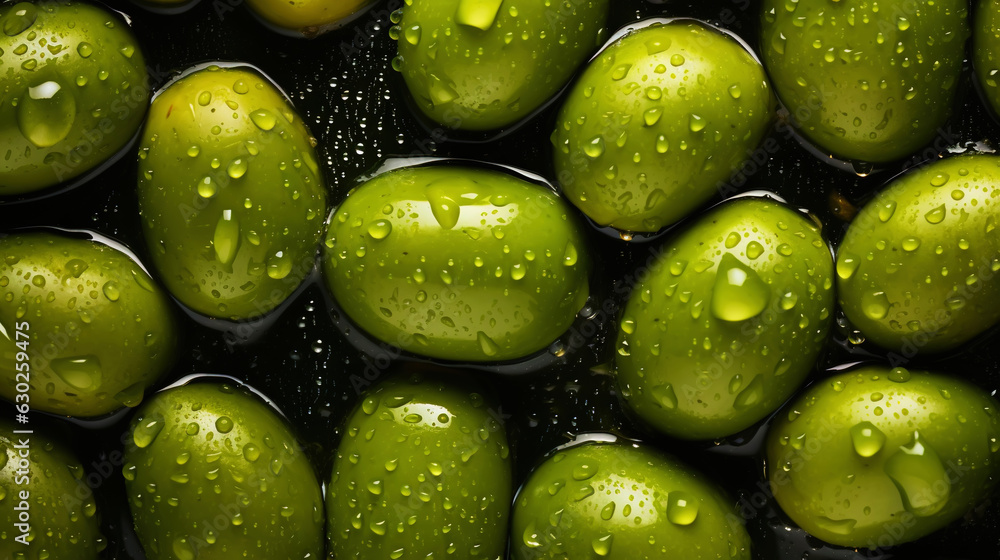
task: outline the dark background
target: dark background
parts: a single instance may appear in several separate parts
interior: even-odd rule
[[[402,80],[389,66],[396,47],[388,35],[390,10],[402,6],[401,0],[384,0],[345,28],[310,41],[282,36],[262,26],[239,0],[204,0],[180,15],[155,14],[127,1],[109,2],[129,16],[150,67],[154,87],[193,64],[212,60],[249,62],[264,71],[288,93],[317,138],[331,193],[331,206],[339,203],[350,189],[390,157],[432,156],[463,158],[519,167],[552,179],[550,136],[558,102],[520,127],[499,137],[463,134],[443,139],[412,114]],[[950,527],[915,543],[883,551],[857,551],[826,546],[795,528],[769,503],[761,503],[758,483],[764,479],[758,436],[765,423],[727,441],[690,443],[651,436],[622,414],[609,372],[616,329],[614,313],[599,313],[576,324],[587,344],[564,340],[549,351],[518,363],[476,368],[449,363],[448,372],[481,381],[506,415],[519,484],[544,453],[580,432],[603,431],[648,441],[707,472],[735,496],[753,504],[748,526],[758,559],[797,560],[884,558],[957,558],[974,560],[998,558],[1000,543],[1000,504],[986,497],[983,505]],[[404,357],[396,359],[339,317],[315,274],[288,304],[248,331],[194,317],[178,309],[186,339],[175,368],[161,386],[191,374],[223,374],[242,380],[269,396],[285,412],[313,461],[321,481],[328,477],[340,426],[370,377],[402,369],[444,369],[438,364]],[[817,216],[832,244],[841,237],[850,210],[897,173],[946,151],[978,144],[987,148],[1000,129],[981,104],[968,67],[954,118],[923,153],[863,178],[821,162],[779,130],[772,132],[780,147],[737,191],[770,190]],[[131,145],[121,160],[85,184],[54,196],[32,201],[0,201],[0,226],[5,232],[19,227],[46,226],[90,230],[122,240],[146,262],[135,196],[135,147]],[[52,431],[73,446],[90,474],[102,481],[97,492],[110,559],[143,558],[130,526],[116,450],[133,411],[94,421],[69,421],[33,413],[32,427]],[[609,30],[646,17],[695,17],[728,28],[756,47],[759,2],[746,0],[682,0],[666,3],[638,0],[614,0]],[[595,227],[589,232],[596,268],[592,283],[594,309],[620,305],[634,274],[664,237],[625,242]],[[998,389],[996,332],[990,332],[953,354],[912,361],[907,367],[936,369],[964,377],[991,391]],[[849,330],[836,326],[834,335],[811,380],[821,379],[829,367],[862,360],[883,361],[879,349],[849,343]],[[5,402],[0,413],[14,415]]]

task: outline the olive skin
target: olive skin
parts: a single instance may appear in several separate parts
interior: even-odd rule
[[[408,0],[390,33],[398,42],[398,56],[392,64],[402,75],[418,109],[430,119],[449,128],[478,131],[499,129],[513,124],[531,115],[554,96],[604,40],[610,0],[576,0],[572,2],[546,2],[515,0]]]
[[[772,412],[796,391],[811,370],[825,344],[834,310],[833,258],[817,227],[803,215],[771,200],[745,198],[724,203],[703,216],[662,248],[654,264],[635,286],[622,314],[616,359],[616,379],[626,407],[658,431],[683,439],[712,439],[743,431]]]
[[[995,275],[1000,268],[1000,232],[995,231],[999,215],[994,202],[1000,193],[1000,157],[979,154],[947,158],[910,171],[894,180],[863,207],[852,222],[837,252],[838,297],[848,319],[867,339],[904,356],[953,350],[1000,320],[1000,282]]]
[[[951,113],[961,77],[966,41],[970,34],[967,1],[959,0],[929,2],[848,0],[836,2],[786,2],[782,0],[765,0],[762,6],[761,55],[781,102],[785,104],[798,131],[822,150],[837,157],[858,162],[884,163],[908,156],[932,140]]]
[[[513,560],[579,558],[597,558],[643,560],[678,558],[694,560],[724,558],[747,560],[751,558],[750,539],[735,508],[735,501],[729,499],[704,476],[675,460],[660,454],[648,446],[621,442],[590,441],[558,449],[535,468],[515,498],[510,542]]]
[[[884,548],[918,539],[956,520],[987,495],[997,479],[1000,421],[997,416],[997,401],[982,390],[963,381],[938,374],[870,366],[820,380],[779,413],[766,441],[769,482],[776,499],[787,515],[810,534],[832,544],[851,547]]]
[[[247,5],[261,19],[281,32],[292,35],[312,38],[331,30],[338,29],[375,4],[376,0],[247,0]]]
[[[246,391],[219,383],[196,383],[164,390],[144,404],[130,424],[131,441],[126,444],[123,475],[136,533],[149,560],[197,559],[202,560],[228,560],[234,558],[257,560],[321,558],[323,547],[323,506],[319,483],[310,463],[283,420],[272,409]]]
[[[325,281],[344,312],[365,331],[383,341],[419,355],[458,361],[503,361],[527,356],[548,346],[570,326],[588,298],[590,264],[584,237],[571,208],[550,190],[495,171],[440,165],[396,170],[380,175],[354,190],[331,216],[323,259]]]
[[[27,426],[17,426],[3,418],[0,422],[0,520],[5,528],[0,533],[0,548],[10,560],[25,560],[37,558],[52,560],[98,560],[107,544],[100,532],[99,516],[94,496],[84,479],[86,473],[78,460],[58,443],[36,429],[31,435],[15,434],[14,430],[24,430]],[[23,536],[20,515],[26,511],[29,516],[30,529],[26,535],[28,545],[15,539]],[[27,460],[27,469],[22,465],[21,460]]]
[[[326,186],[313,149],[315,140],[282,93],[262,75],[248,67],[207,67],[197,70],[170,84],[153,99],[139,152],[138,197],[145,237],[154,265],[163,283],[182,304],[203,315],[236,321],[258,318],[283,303],[312,271],[326,213]]]
[[[83,2],[51,2],[6,4],[0,8],[0,54],[0,64],[5,69],[2,87],[5,102],[0,105],[0,147],[0,190],[0,197],[32,193],[73,179],[97,167],[117,154],[132,140],[142,123],[150,94],[145,60],[135,38],[124,20],[105,10]]]
[[[0,395],[9,400],[19,399],[17,385],[23,381],[29,384],[30,408],[65,415],[88,417],[106,414],[126,406],[135,406],[142,400],[144,391],[172,366],[178,346],[178,333],[171,303],[165,291],[155,284],[139,263],[112,246],[63,234],[36,232],[10,234],[0,237],[0,294],[0,326],[8,336],[0,337]]]
[[[683,218],[719,192],[765,136],[772,121],[775,101],[761,64],[735,39],[706,24],[690,20],[676,20],[666,24],[656,23],[630,32],[606,48],[588,66],[563,103],[552,138],[558,180],[567,198],[596,223],[623,231],[654,232]]]
[[[977,4],[974,20],[972,57],[976,74],[984,102],[992,111],[994,116],[1000,115],[1000,85],[997,80],[996,74],[1000,69],[1000,1],[994,0],[982,0]]]
[[[511,462],[504,429],[482,395],[440,381],[411,377],[391,379],[376,386],[350,415],[335,457],[333,471],[327,491],[328,540],[331,556],[340,559],[373,560],[443,558],[453,554],[465,559],[502,559],[506,546],[509,510],[513,494]]]

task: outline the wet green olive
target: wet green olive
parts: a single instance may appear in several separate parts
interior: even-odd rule
[[[592,440],[556,450],[533,471],[515,498],[510,542],[513,560],[583,558],[650,560],[666,558],[747,560],[751,558],[750,539],[735,509],[735,501],[729,499],[709,480],[689,467],[646,446],[624,442]]]
[[[465,361],[500,361],[523,357],[547,347],[570,326],[589,296],[589,259],[582,232],[569,206],[550,190],[499,172],[441,165],[402,169],[382,174],[354,190],[333,214],[327,235],[323,266],[327,285],[344,311],[358,326],[382,341],[424,356]]]
[[[3,418],[0,422],[0,521],[4,528],[0,533],[0,548],[10,560],[26,560],[40,558],[51,560],[98,560],[107,544],[100,532],[99,517],[94,496],[84,479],[84,469],[78,460],[58,443],[37,430],[29,434],[16,434],[15,430],[24,430],[30,426],[17,426]]]
[[[312,271],[326,213],[324,180],[313,149],[315,140],[284,95],[262,75],[248,67],[209,66],[190,73],[158,93],[151,106],[139,153],[138,194],[145,236],[157,273],[172,294],[186,306],[203,315],[236,320],[253,319],[269,312],[286,300]]]
[[[621,319],[616,366],[618,384],[627,407],[659,431],[684,439],[711,439],[733,434],[750,426],[772,412],[800,386],[813,367],[827,339],[834,304],[832,256],[817,227],[803,215],[771,200],[747,198],[724,203],[700,218],[659,251],[655,263],[634,288]]]
[[[885,548],[918,539],[958,519],[988,494],[1000,471],[1000,420],[997,416],[997,402],[984,391],[965,382],[942,375],[872,366],[834,375],[817,383],[787,406],[769,432],[766,446],[770,486],[779,505],[796,523],[811,534],[832,544],[852,547]]]
[[[420,111],[433,120],[451,128],[470,130],[488,130],[502,128],[524,119],[553,97],[603,41],[609,0],[582,0],[551,2],[515,0],[411,0],[392,20],[397,23],[390,33],[397,40],[399,54],[392,64],[402,75]]]
[[[651,232],[673,224],[716,195],[763,139],[773,118],[774,99],[761,65],[735,38],[705,24],[691,20],[676,20],[666,24],[657,23],[627,33],[596,57],[573,87],[560,112],[552,139],[557,177],[567,198],[597,223],[625,231]]]
[[[142,400],[144,391],[169,369],[176,355],[178,334],[169,298],[136,261],[114,247],[95,241],[52,232],[15,233],[0,237],[0,294],[0,377],[0,395],[19,404],[27,404],[29,408],[74,416],[98,416],[126,406],[135,406]],[[18,389],[24,383],[28,391]]]
[[[382,382],[369,392],[348,419],[344,435],[338,447],[326,498],[330,554],[337,558],[358,560],[455,557],[490,560],[504,557],[510,505],[513,494],[511,459],[499,413],[482,395],[438,381],[413,377]]]
[[[283,32],[310,38],[341,27],[362,13],[377,0],[247,0],[248,7],[265,22]]]
[[[936,352],[956,348],[1000,320],[1000,283],[996,276],[1000,268],[1000,233],[996,229],[1000,214],[994,204],[1000,192],[1000,157],[989,155],[969,155],[947,158],[906,173],[889,184],[864,206],[851,224],[839,248],[837,258],[838,291],[841,305],[848,319],[868,339],[907,359],[919,352]]]
[[[970,34],[966,0],[870,2],[866,0],[845,0],[834,2],[763,1],[761,43],[763,60],[779,96],[799,131],[822,150],[840,158],[861,162],[886,162],[908,156],[932,140],[951,113],[961,77],[966,41]]]
[[[321,558],[323,547],[323,506],[320,486],[310,463],[284,422],[274,410],[246,391],[219,383],[195,383],[165,390],[149,400],[130,423],[131,441],[126,445],[125,464],[122,470],[136,532],[149,560],[229,560],[233,558],[256,560]]]
[[[149,99],[146,64],[135,38],[122,18],[96,6],[79,2],[23,2],[0,7],[0,64],[4,69],[3,90],[4,102],[0,104],[0,196],[17,195],[40,190],[72,179],[93,169],[119,153],[133,138],[141,125]]]

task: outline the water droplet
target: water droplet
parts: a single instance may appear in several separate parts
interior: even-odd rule
[[[605,142],[603,138],[599,136],[594,138],[584,146],[584,151],[587,156],[593,159],[597,159],[603,155],[605,150]]]
[[[244,158],[236,158],[230,162],[227,168],[227,172],[230,177],[234,179],[238,179],[244,176],[248,169],[248,160]]]
[[[392,225],[388,220],[380,219],[371,223],[368,228],[368,233],[373,239],[378,240],[385,239],[392,232]]]
[[[754,260],[758,258],[762,255],[764,251],[764,247],[760,243],[756,241],[751,241],[747,246],[746,254],[749,259]]]
[[[484,354],[485,355],[491,357],[496,355],[501,350],[493,339],[489,337],[484,331],[477,331],[477,339]]]
[[[598,537],[592,540],[592,548],[595,554],[599,556],[607,556],[611,553],[613,541],[613,535],[609,533],[598,536]]]
[[[716,276],[711,303],[711,310],[714,316],[722,320],[732,322],[745,320],[755,316],[765,309],[770,299],[770,291],[767,285],[754,270],[745,265],[730,253],[726,253],[720,261]]]
[[[236,219],[233,219],[231,210],[225,210],[217,223],[214,233],[213,240],[213,245],[215,254],[218,261],[224,265],[231,265],[235,258],[238,252],[242,238],[239,223]]]
[[[563,257],[562,261],[564,266],[570,267],[576,265],[578,261],[578,253],[576,247],[570,240],[567,244],[564,250]]]
[[[670,522],[676,525],[686,526],[691,524],[697,519],[699,507],[699,503],[695,497],[683,491],[673,491],[668,494],[667,505],[667,517]]]
[[[176,537],[172,544],[172,549],[175,557],[179,560],[195,560],[197,556],[195,550],[185,537]]]
[[[880,221],[884,223],[890,220],[894,214],[897,206],[896,201],[878,202],[878,216]]]
[[[204,198],[209,199],[215,196],[218,191],[218,186],[212,178],[211,176],[205,176],[200,180],[196,186],[197,193]]]
[[[763,380],[763,375],[758,375],[735,397],[733,406],[736,410],[743,410],[758,405],[764,400],[765,395]]]
[[[90,392],[95,391],[102,383],[102,371],[100,362],[97,356],[91,355],[53,359],[50,363],[50,367],[65,383],[78,390]]]
[[[847,280],[851,278],[860,264],[858,258],[848,254],[843,254],[837,259],[836,268],[838,277],[844,280]]]
[[[919,238],[914,237],[910,236],[903,239],[902,243],[902,247],[905,251],[909,252],[916,251],[920,246],[920,242]]]
[[[643,118],[645,126],[651,127],[657,124],[661,118],[663,113],[662,109],[657,107],[653,107],[644,111]]]
[[[671,56],[670,61],[671,65],[676,67],[680,66],[684,64],[685,60],[684,56],[680,54],[675,54]]]
[[[615,81],[619,81],[625,78],[631,68],[631,64],[623,64],[618,66],[613,70],[612,75],[612,79]]]
[[[267,262],[267,274],[270,278],[279,280],[285,278],[291,273],[292,267],[292,263],[291,258],[285,255],[283,251],[277,251]]]
[[[215,424],[216,430],[220,433],[224,434],[228,433],[233,429],[234,425],[232,419],[227,416],[222,416],[217,418]]]
[[[261,109],[251,113],[250,116],[251,121],[260,129],[264,131],[269,131],[273,129],[277,123],[277,118],[273,113],[266,109]]]
[[[247,443],[243,448],[243,455],[245,459],[249,462],[253,462],[257,461],[260,455],[260,450],[255,444],[251,443]]]
[[[135,428],[133,432],[133,440],[136,446],[140,448],[145,448],[152,444],[163,428],[165,423],[164,418],[159,413],[155,413],[149,417],[142,419]]]
[[[616,508],[616,503],[613,501],[611,501],[602,508],[600,515],[602,519],[606,521],[610,520],[613,516]]]
[[[704,129],[707,125],[707,120],[700,116],[692,113],[689,117],[689,127],[692,132],[698,132]]]
[[[28,88],[28,95],[22,98],[17,107],[17,123],[22,134],[37,147],[42,148],[50,147],[65,139],[74,126],[76,114],[76,98],[70,91],[64,90],[60,84],[54,81],[47,81],[39,85]]]
[[[943,204],[927,212],[924,216],[927,222],[933,224],[939,224],[945,219],[946,215],[946,208],[944,204]]]
[[[910,380],[911,376],[910,372],[906,369],[902,367],[896,367],[891,370],[887,376],[889,380],[899,383],[904,383]]]
[[[873,320],[880,320],[885,318],[888,314],[890,307],[890,303],[886,294],[881,291],[868,291],[863,294],[861,303],[864,314],[869,318]]]
[[[578,481],[588,480],[597,474],[598,468],[596,464],[592,463],[582,463],[573,468],[573,478]]]
[[[793,292],[789,291],[781,295],[780,301],[780,305],[781,309],[786,310],[790,310],[794,308],[797,302],[798,296]]]
[[[838,535],[850,535],[858,521],[851,519],[843,519],[837,520],[824,516],[820,516],[816,518],[816,524],[825,530]]]
[[[522,535],[522,540],[527,547],[532,548],[537,548],[542,546],[541,538],[535,526],[535,524],[532,520],[528,525]]]
[[[933,515],[947,505],[951,489],[949,477],[937,453],[923,440],[918,432],[914,432],[910,443],[899,447],[898,451],[887,461],[884,467],[885,472],[896,486],[907,510],[919,517],[925,517]]]
[[[864,421],[853,426],[850,431],[855,451],[858,455],[865,458],[872,457],[881,450],[886,440],[886,435],[870,422]]]
[[[4,21],[3,28],[5,35],[12,37],[22,33],[34,24],[37,18],[37,9],[35,5],[27,2],[22,2],[11,7]]]
[[[673,409],[677,407],[678,401],[676,394],[671,384],[666,384],[655,386],[651,389],[651,394],[658,404],[662,407],[669,410]]]
[[[737,84],[732,84],[728,89],[730,96],[734,99],[739,99],[741,96],[741,87]]]

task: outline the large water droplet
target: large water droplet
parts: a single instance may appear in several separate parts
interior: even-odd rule
[[[67,358],[55,358],[50,363],[50,367],[63,381],[75,389],[90,392],[94,391],[101,385],[102,377],[102,371],[99,359],[92,355]]]
[[[133,440],[136,446],[140,448],[148,447],[156,438],[163,429],[165,422],[163,416],[155,412],[149,417],[142,419],[135,428],[133,432]]]
[[[842,254],[837,260],[836,267],[837,276],[844,280],[850,279],[856,271],[860,263],[856,256],[846,254]]]
[[[667,517],[670,522],[676,525],[686,526],[691,524],[697,519],[699,508],[698,500],[693,496],[683,491],[673,491],[668,494],[667,505]]]
[[[584,151],[587,156],[594,159],[601,157],[604,153],[605,149],[605,142],[603,137],[599,136],[594,138],[584,145]]]
[[[273,113],[266,109],[261,109],[251,113],[250,116],[251,121],[259,128],[264,131],[269,131],[273,129],[277,123],[277,118]]]
[[[611,553],[613,541],[613,534],[607,533],[597,537],[592,540],[592,548],[595,554],[599,556],[607,556]]]
[[[656,385],[650,390],[653,397],[660,406],[666,409],[672,409],[676,408],[678,401],[676,394],[671,384]]]
[[[757,376],[735,397],[733,406],[738,410],[743,410],[758,405],[764,400],[765,394],[762,374]]]
[[[441,228],[446,229],[452,229],[458,223],[461,211],[459,203],[449,194],[445,190],[443,185],[439,183],[444,180],[439,180],[428,185],[427,192],[427,199],[430,204],[432,213]]]
[[[18,35],[26,30],[35,23],[37,16],[37,9],[35,5],[27,2],[22,2],[11,7],[7,15],[4,19],[3,28],[5,35],[13,37]]]
[[[692,132],[698,132],[704,129],[707,125],[707,120],[700,116],[695,114],[691,114],[689,118],[689,127]]]
[[[884,467],[885,472],[896,486],[906,509],[918,517],[925,517],[933,515],[942,509],[947,503],[950,496],[951,486],[948,474],[936,452],[923,440],[918,432],[914,432],[910,444],[899,447],[898,451],[889,458]]]
[[[483,331],[477,331],[477,339],[484,354],[485,355],[491,357],[496,355],[500,349],[496,342]]]
[[[369,235],[374,239],[379,240],[386,238],[392,232],[392,224],[387,220],[381,219],[373,222],[369,225],[368,230]]]
[[[277,251],[267,262],[267,274],[270,278],[279,280],[285,278],[291,273],[292,267],[292,262],[290,257],[285,255],[284,251]]]
[[[18,126],[22,134],[37,147],[42,148],[50,147],[65,139],[73,127],[76,115],[76,101],[70,90],[62,88],[60,84],[54,81],[47,81],[36,86],[28,88],[28,95],[22,99],[17,108],[17,118]]]
[[[927,222],[933,224],[939,224],[945,219],[946,215],[946,208],[944,204],[943,204],[927,212],[924,216]]]
[[[850,431],[855,452],[860,456],[865,458],[872,457],[881,450],[886,440],[886,436],[874,425],[867,421],[863,421],[851,427]]]
[[[770,298],[770,291],[768,287],[755,271],[742,263],[730,253],[726,253],[721,259],[716,276],[711,303],[711,310],[714,316],[725,321],[742,321],[755,316],[765,310]]]
[[[245,158],[236,158],[230,162],[227,168],[227,174],[234,179],[238,179],[244,176],[248,169],[248,160]]]
[[[234,260],[239,249],[242,238],[238,220],[233,218],[231,210],[223,210],[222,215],[217,223],[213,238],[213,246],[217,260],[224,265],[231,265]]]
[[[862,296],[862,310],[867,317],[873,320],[879,320],[883,319],[888,315],[890,304],[888,297],[883,291],[867,291]]]

